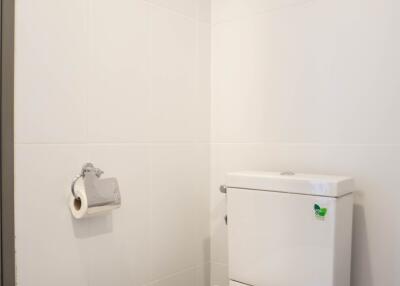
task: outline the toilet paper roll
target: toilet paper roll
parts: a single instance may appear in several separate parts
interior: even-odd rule
[[[95,175],[89,174],[84,177],[82,177],[77,180],[74,187],[76,198],[71,194],[69,205],[72,214],[74,218],[79,219],[95,216],[108,213],[113,210],[119,208],[121,205],[121,201],[118,184],[117,180],[115,178],[99,179]]]

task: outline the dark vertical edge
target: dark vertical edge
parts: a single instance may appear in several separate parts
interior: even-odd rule
[[[4,285],[3,284],[2,265],[3,265],[2,247],[0,247],[0,286]],[[1,37],[2,33],[1,34],[1,30],[2,24],[1,26],[2,20],[2,5],[3,0],[0,0],[0,52],[3,40]],[[1,116],[2,112],[1,110],[2,106],[1,99],[0,102],[0,151],[3,145],[1,132],[2,128],[1,125],[3,121],[2,120]],[[1,214],[2,206],[1,208],[2,200],[2,194],[3,186],[2,188],[1,186],[0,199],[0,228],[1,230],[2,222],[2,212]],[[3,160],[2,152],[0,152],[0,162],[4,161]],[[2,229],[0,232],[0,245],[2,241]],[[2,173],[0,176],[0,185],[2,186],[2,181],[3,183],[2,177]],[[2,81],[0,77],[0,91],[2,87]],[[0,66],[2,66],[2,60],[0,55]],[[0,170],[1,172],[1,168],[0,166]]]
[[[14,219],[14,30],[15,0],[1,0],[1,64],[2,68],[1,79],[1,189],[1,202],[2,254],[2,286],[11,286],[15,285],[15,242]]]
[[[0,251],[0,281],[0,285],[2,286],[4,285],[3,280],[3,249],[2,251],[3,246],[1,243],[3,241],[2,236],[3,236],[3,232],[1,229],[0,234],[0,244],[1,244]],[[3,215],[1,210],[3,209],[1,205],[2,205],[3,198],[2,200],[3,194],[3,176],[1,173],[0,178],[0,184],[1,188],[0,197],[0,230],[3,223]],[[1,37],[2,33],[1,32],[1,27],[2,27],[1,23],[3,19],[2,13],[3,9],[3,0],[0,0],[0,51],[2,50],[1,48],[3,41]],[[3,147],[1,131],[3,128],[1,127],[2,121],[3,123],[3,118],[1,118],[1,113],[2,115],[3,111],[1,111],[3,105],[0,99],[0,151]],[[3,155],[1,150],[0,155],[0,162],[3,162]],[[3,80],[1,78],[0,83],[0,91],[2,88],[2,82]],[[1,67],[3,62],[0,55],[0,65]],[[1,171],[1,166],[0,168],[0,173]]]

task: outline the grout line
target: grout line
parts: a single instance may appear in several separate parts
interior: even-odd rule
[[[30,145],[37,146],[41,145],[46,146],[102,146],[106,147],[119,146],[208,146],[212,147],[221,146],[256,146],[254,145],[263,146],[267,146],[308,147],[367,147],[371,148],[376,147],[396,148],[400,147],[400,144],[378,143],[374,144],[354,143],[318,143],[296,142],[291,143],[287,142],[219,142],[197,141],[133,141],[109,142],[84,141],[80,142],[15,142],[14,146],[28,146]]]
[[[202,146],[202,145],[206,146],[210,145],[209,142],[197,142],[174,141],[170,142],[68,142],[62,143],[56,142],[54,143],[44,142],[14,143],[15,146],[33,145],[56,146]]]
[[[211,142],[210,145],[273,145],[296,146],[329,146],[356,147],[360,146],[367,147],[400,147],[400,143],[325,143],[303,142],[289,142],[269,141],[271,142],[265,141],[266,142],[260,141],[255,141],[253,142]]]
[[[198,141],[119,141],[115,142],[107,141],[102,142],[98,141],[82,141],[60,142],[43,142],[41,141],[33,142],[26,141],[28,142],[15,142],[14,145],[77,145],[112,146],[117,146],[146,145],[146,146],[150,145],[154,146],[165,145],[208,145],[212,146],[225,145],[269,145],[276,146],[280,145],[287,146],[323,146],[330,147],[328,146],[339,147],[400,147],[400,143],[324,143],[302,142],[280,142],[276,141],[266,142],[259,141],[249,142],[220,142]]]

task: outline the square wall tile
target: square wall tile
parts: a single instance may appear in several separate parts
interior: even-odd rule
[[[149,281],[149,257],[148,253],[151,246],[149,242],[149,220],[150,208],[149,201],[150,197],[149,188],[149,162],[148,147],[139,145],[91,145],[89,152],[89,157],[91,162],[104,171],[103,178],[112,177],[117,178],[121,194],[121,208],[114,210],[110,215],[88,219],[89,233],[87,240],[89,244],[90,256],[90,284],[99,286],[115,284],[120,286],[141,285]]]
[[[205,141],[208,135],[207,128],[209,104],[207,96],[197,92],[196,76],[197,34],[196,22],[180,15],[155,6],[150,8],[150,115],[151,121],[150,126],[151,140],[159,142]]]
[[[88,103],[88,130],[90,142],[149,142],[149,125],[148,62],[149,58],[148,35],[148,5],[138,0],[119,0],[111,2],[102,0],[91,1],[90,26],[90,73]]]
[[[255,26],[252,21],[243,21],[241,22],[232,22],[217,26],[212,28],[211,76],[212,80],[212,97],[211,114],[212,112],[211,136],[213,142],[262,142],[265,137],[266,129],[270,133],[274,123],[270,122],[271,117],[270,112],[265,109],[269,106],[268,100],[268,96],[262,92],[260,87],[256,84],[257,80],[260,76],[257,72],[256,66],[257,56],[254,52],[255,47],[259,44],[255,31]]]
[[[88,158],[87,148],[83,146],[35,145],[23,145],[17,144],[15,150],[16,154],[15,163],[15,211],[16,261],[17,265],[16,272],[18,285],[36,285],[49,286],[54,285],[67,286],[71,285],[88,286],[89,282],[88,272],[91,262],[88,242],[83,238],[89,233],[87,222],[75,220],[70,213],[68,204],[71,193],[70,188],[72,180],[80,171],[82,165]]]
[[[20,1],[16,3],[15,48],[15,138],[16,142],[83,142],[86,138],[87,113],[86,98],[87,91],[88,23],[88,2],[79,0],[64,1],[38,0],[36,1]]]
[[[163,145],[153,146],[151,150],[151,175],[150,179],[151,187],[150,243],[151,247],[149,254],[151,261],[151,279],[156,280],[188,268],[196,267],[208,260],[209,247],[208,242],[209,224],[208,193],[208,145]]]

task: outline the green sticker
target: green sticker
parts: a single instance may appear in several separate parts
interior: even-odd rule
[[[316,217],[321,218],[325,218],[327,214],[327,208],[321,208],[318,204],[314,204],[314,209]]]

